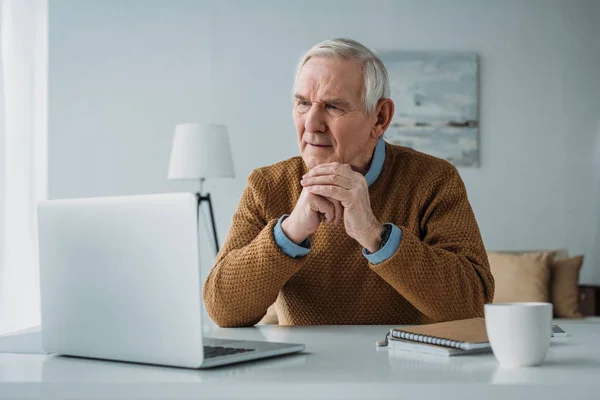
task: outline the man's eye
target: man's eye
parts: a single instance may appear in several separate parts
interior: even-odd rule
[[[304,106],[308,106],[311,104],[307,101],[301,101],[300,100],[299,105]]]
[[[339,108],[334,105],[329,104],[325,106],[328,107],[326,108],[333,110],[339,110]]]

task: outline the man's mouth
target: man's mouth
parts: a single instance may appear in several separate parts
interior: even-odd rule
[[[325,148],[327,147],[331,147],[331,145],[320,144],[308,143],[308,144],[312,146]]]

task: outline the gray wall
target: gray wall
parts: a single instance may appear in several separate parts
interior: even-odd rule
[[[306,1],[268,1],[50,0],[49,151],[49,194],[51,198],[196,190],[194,183],[168,182],[166,176],[174,124],[182,122],[198,121],[226,123],[229,127],[237,179],[208,182],[206,186],[215,197],[219,233],[223,240],[250,170],[297,154],[290,99],[293,70],[303,51],[322,39],[343,36],[351,37],[379,50],[399,49],[472,50],[481,56],[481,168],[460,168],[488,249],[533,249],[561,247],[587,256],[581,280],[600,284],[600,174],[593,167],[594,146],[600,146],[600,23],[600,1],[521,0]],[[204,237],[203,273],[209,269],[214,257]]]

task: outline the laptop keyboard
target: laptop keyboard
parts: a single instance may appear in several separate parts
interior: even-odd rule
[[[204,346],[204,359],[211,358],[229,355],[237,354],[246,352],[255,351],[255,349],[234,348],[232,347],[210,346]]]

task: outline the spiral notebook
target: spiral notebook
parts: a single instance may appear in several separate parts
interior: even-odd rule
[[[395,357],[406,358],[408,353],[418,353],[420,358],[422,355],[433,357],[445,356],[447,357],[478,354],[491,352],[491,347],[475,348],[470,350],[466,350],[423,343],[419,342],[405,341],[406,340],[391,338],[388,343],[388,353],[389,357]]]
[[[466,350],[486,349],[490,347],[487,335],[484,318],[474,318],[426,325],[412,326],[404,328],[395,328],[391,330],[390,335],[392,340],[397,339],[407,342],[414,342],[457,349]]]

